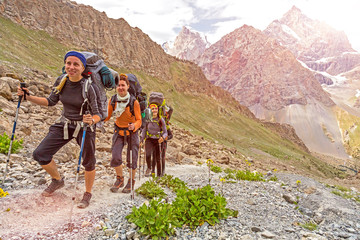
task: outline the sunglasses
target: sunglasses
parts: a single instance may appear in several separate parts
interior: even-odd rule
[[[127,100],[119,100],[116,102],[123,103],[127,103]]]

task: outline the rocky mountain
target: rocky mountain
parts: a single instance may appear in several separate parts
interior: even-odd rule
[[[210,81],[228,91],[242,104],[248,107],[254,113],[257,118],[283,123],[287,123],[293,126],[296,132],[310,150],[343,157],[347,156],[342,145],[342,140],[332,108],[334,104],[328,93],[324,91],[312,71],[302,65],[296,58],[292,52],[275,39],[250,26],[245,25],[225,36],[206,50],[196,61]]]
[[[314,99],[328,106],[334,105],[329,96],[329,95],[323,90],[310,71],[302,67],[302,66],[288,49],[282,46],[275,40],[265,35],[260,31],[250,26],[245,25],[227,35],[207,49],[201,57],[197,59],[197,63],[203,70],[208,79],[213,83],[228,91],[242,104],[249,107],[253,107],[257,105],[261,106],[269,110],[279,110],[291,104],[297,104],[306,105],[310,99]]]
[[[168,42],[164,43],[163,47],[165,51],[169,54],[178,58],[186,60],[193,61],[203,54],[206,48],[207,48],[211,45],[207,40],[206,36],[203,34],[194,30],[189,27],[184,26],[176,38],[174,42]]]
[[[264,31],[265,34],[276,39],[284,46],[291,50],[297,59],[303,62],[311,69],[317,72],[325,72],[334,76],[349,71],[360,64],[360,54],[353,49],[346,35],[343,31],[338,31],[326,24],[326,23],[311,19],[306,16],[297,7],[293,6],[281,19],[273,21]]]
[[[331,94],[331,99],[344,111],[351,115],[360,117],[359,100],[358,92],[360,88],[359,82],[360,74],[357,69],[360,67],[360,53],[356,52],[351,46],[346,35],[343,31],[338,31],[323,22],[311,19],[305,16],[299,9],[294,6],[281,19],[273,21],[264,31],[264,33],[278,40],[282,45],[287,47],[305,67],[312,71],[325,90]],[[353,142],[358,142],[357,138],[350,140],[344,138],[344,143]],[[344,137],[351,129],[347,128],[341,130]],[[357,126],[358,120],[353,120],[353,124],[348,124],[348,126]],[[360,147],[356,144],[351,148],[355,151]],[[337,119],[341,126],[342,119]]]
[[[0,15],[10,19],[15,22],[27,28],[38,30],[44,30],[67,45],[95,52],[105,59],[109,64],[119,67],[134,69],[140,69],[145,71],[152,76],[157,76],[163,79],[170,79],[171,75],[168,69],[172,61],[174,61],[171,57],[164,54],[162,48],[152,40],[138,28],[132,28],[123,18],[117,19],[108,18],[104,12],[100,12],[89,6],[80,4],[67,0],[31,0],[27,1],[17,0],[4,0],[0,2]]]
[[[356,115],[360,116],[359,108],[352,107],[359,104],[355,97],[358,88],[356,84],[356,71],[350,71],[360,64],[360,54],[353,50],[344,32],[337,31],[324,23],[307,17],[295,6],[279,20],[274,21],[261,33],[251,34],[246,25],[225,36],[221,40],[207,48],[201,56],[194,61],[201,66],[207,78],[213,83],[228,91],[242,104],[250,108],[257,118],[289,124],[295,127],[297,133],[310,149],[324,153],[331,149],[328,153],[347,158],[342,145],[342,134],[337,125],[337,120],[333,108],[335,104],[343,106],[348,105]],[[346,76],[353,76],[347,81],[343,75],[348,72],[352,72]],[[320,115],[314,126],[314,117],[310,115]],[[298,120],[302,114],[304,122]],[[315,133],[309,135],[308,131]],[[181,52],[187,52],[184,48]]]

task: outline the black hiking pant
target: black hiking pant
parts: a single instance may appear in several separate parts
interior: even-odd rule
[[[33,152],[33,158],[41,165],[46,165],[50,163],[53,158],[54,154],[66,144],[73,139],[72,135],[75,130],[76,126],[69,124],[68,129],[69,139],[64,139],[64,123],[56,123],[50,126],[49,131],[47,135]],[[86,171],[91,171],[95,169],[96,160],[95,155],[95,131],[92,132],[88,127],[85,135],[84,146],[82,154],[83,159],[82,164],[85,168]],[[75,139],[80,147],[83,134],[83,129],[81,129],[78,135]]]
[[[167,143],[168,141],[169,140],[173,138],[173,135],[171,130],[169,129],[167,129],[168,135],[168,140],[166,140],[163,141],[160,146],[161,161],[162,171],[162,176],[165,172],[165,159],[167,147]]]
[[[160,160],[160,147],[158,141],[158,139],[147,138],[145,142],[146,160],[147,166],[150,170],[151,168],[152,173],[155,173],[155,165],[157,168],[157,176],[160,176],[162,172],[162,168]],[[153,157],[152,159],[150,158]]]

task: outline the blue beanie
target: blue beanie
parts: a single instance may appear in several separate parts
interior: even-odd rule
[[[81,53],[76,51],[71,51],[67,52],[64,58],[64,62],[66,61],[67,57],[72,56],[74,56],[78,58],[83,64],[84,68],[86,68],[86,60],[85,56]]]

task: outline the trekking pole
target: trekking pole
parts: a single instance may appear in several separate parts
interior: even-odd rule
[[[160,178],[162,174],[162,151],[161,147],[162,149],[161,145],[163,144],[159,143],[159,154],[160,154],[159,158],[160,158],[158,162],[156,163],[160,163],[160,174],[158,173],[157,174]],[[157,170],[158,171],[158,167]]]
[[[133,171],[132,167],[133,163],[132,154],[132,130],[129,130],[129,134],[130,140],[129,144],[130,156],[130,179],[131,195],[131,200],[134,200],[133,182]]]
[[[15,134],[15,132],[18,116],[20,106],[22,99],[23,96],[24,96],[24,101],[26,98],[26,94],[25,90],[23,90],[24,94],[25,95],[19,97],[16,112],[15,118],[14,122],[13,127],[10,144],[8,152],[8,156],[7,158],[6,165],[4,173],[2,185],[3,184],[4,186],[6,178],[8,169],[12,147],[13,142]],[[24,82],[21,82],[20,85],[21,89],[22,89],[26,86]]]
[[[75,198],[76,193],[78,178],[81,164],[82,154],[84,146],[84,142],[87,128],[87,124],[84,124],[83,122],[83,133],[82,138],[80,151],[78,163],[77,168],[75,181],[74,188],[74,195],[72,198],[72,202],[70,214],[70,221],[69,228],[71,232],[72,230],[72,216],[74,204],[76,197]],[[85,114],[89,114],[88,110]]]
[[[139,160],[139,182],[141,179],[141,146],[139,149],[140,154],[137,155],[140,155]]]
[[[145,177],[145,166],[146,162],[145,164],[146,158],[146,153],[145,142],[145,138],[144,141],[143,146],[144,144],[143,149],[144,147],[144,153],[143,168],[143,174]]]
[[[161,152],[162,154],[161,158],[162,162],[162,175],[165,175],[165,158],[166,154],[167,142],[165,139],[162,144],[162,148]]]

